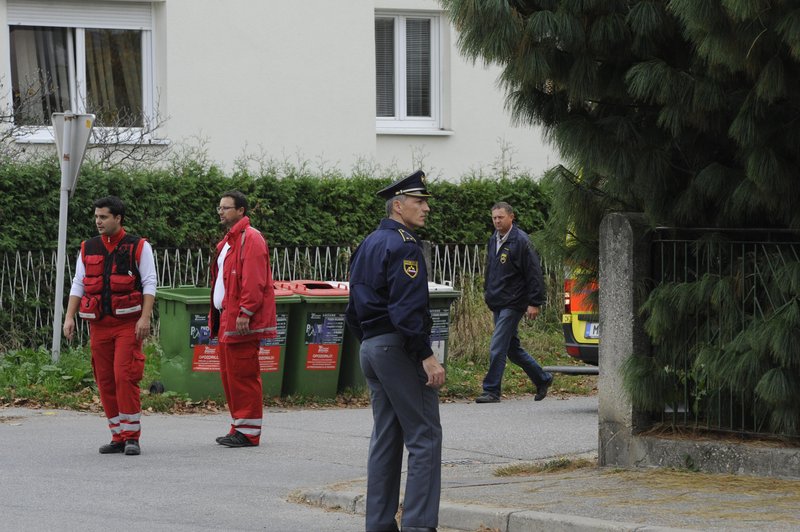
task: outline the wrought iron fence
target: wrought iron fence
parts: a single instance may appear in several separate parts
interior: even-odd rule
[[[55,250],[6,253],[0,254],[0,350],[49,344],[52,329],[56,255]],[[274,280],[312,279],[342,281],[348,279],[351,248],[347,246],[315,246],[311,247],[277,247],[271,249],[271,266]],[[200,249],[154,249],[159,286],[177,287],[183,285],[208,286],[209,262],[214,259],[211,252]],[[428,278],[434,282],[458,285],[466,276],[483,275],[485,254],[483,245],[440,244],[431,246],[431,271]],[[65,269],[65,305],[74,271],[74,259],[78,250],[71,250]],[[85,338],[85,330],[81,329],[80,336]]]
[[[714,366],[704,356],[711,352],[718,357],[732,357],[722,364],[744,363],[744,356],[753,356],[741,350],[741,334],[753,325],[759,326],[796,297],[782,285],[780,272],[788,265],[800,262],[800,239],[796,233],[777,231],[736,231],[659,229],[652,243],[652,273],[656,288],[671,285],[697,290],[693,298],[704,302],[697,304],[682,335],[668,347],[655,344],[653,353],[660,363],[668,361],[665,371],[680,386],[663,412],[656,415],[652,421],[739,434],[755,434],[786,435],[785,430],[774,426],[774,408],[759,399],[753,388],[747,389],[737,388],[709,373]],[[800,348],[793,346],[799,351],[788,355],[797,361]],[[659,350],[672,349],[668,354]],[[762,366],[758,370],[769,371]]]

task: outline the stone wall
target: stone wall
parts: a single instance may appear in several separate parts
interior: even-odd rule
[[[688,468],[717,473],[729,473],[800,478],[800,449],[712,440],[667,438],[639,435],[648,427],[646,415],[635,410],[624,389],[621,368],[628,356],[649,356],[650,344],[643,328],[643,320],[638,311],[647,293],[643,288],[650,277],[650,241],[644,219],[640,214],[616,213],[605,216],[600,228],[600,324],[602,337],[599,349],[599,436],[598,457],[600,466],[631,467],[663,467]]]

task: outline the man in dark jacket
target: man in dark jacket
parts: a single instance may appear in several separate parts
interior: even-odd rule
[[[395,517],[398,509],[404,444],[409,451],[407,475],[402,518],[402,530],[408,532],[435,531],[438,521],[441,484],[441,459],[442,431],[439,414],[438,389],[445,382],[445,370],[430,347],[431,324],[426,265],[419,240],[413,231],[423,226],[430,208],[423,172],[419,171],[377,192],[386,202],[387,214],[378,227],[358,247],[351,259],[349,304],[346,312],[347,322],[361,341],[360,362],[370,390],[374,424],[369,450],[366,509],[366,531],[398,531]]]
[[[484,296],[486,304],[493,313],[495,327],[490,346],[490,365],[483,382],[483,393],[475,399],[477,403],[492,403],[500,401],[502,380],[507,358],[522,368],[537,388],[536,401],[544,399],[554,377],[543,370],[539,364],[522,348],[518,334],[518,326],[521,318],[536,319],[546,298],[543,279],[539,258],[527,235],[515,225],[513,208],[507,203],[498,201],[492,208],[492,220],[496,230],[489,240],[487,247],[487,260],[485,274]]]

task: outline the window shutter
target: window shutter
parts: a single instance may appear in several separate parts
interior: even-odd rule
[[[134,2],[59,0],[8,0],[8,25],[67,27],[151,30],[153,25],[151,2]]]
[[[395,117],[394,64],[394,18],[375,18],[376,63],[376,85],[377,117]]]
[[[407,115],[414,117],[431,117],[431,19],[417,19],[409,18],[406,22],[406,63]]]

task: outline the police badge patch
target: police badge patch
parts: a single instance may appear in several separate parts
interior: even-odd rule
[[[406,274],[412,279],[416,277],[418,272],[418,261],[410,260],[403,260],[403,269]]]
[[[503,264],[507,261],[508,255],[507,253],[503,253],[500,257],[500,263]]]

